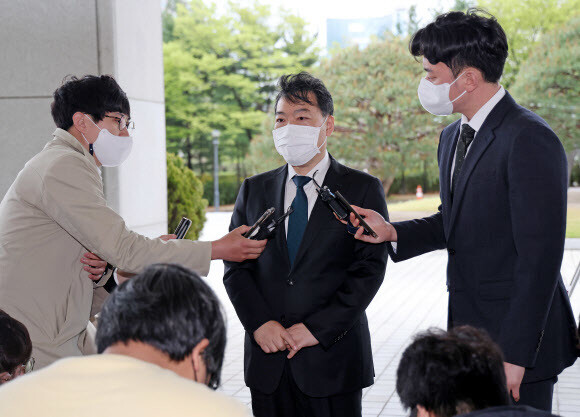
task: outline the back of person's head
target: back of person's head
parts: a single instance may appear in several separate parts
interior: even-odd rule
[[[431,329],[426,332],[418,334],[404,352],[397,371],[397,392],[405,408],[415,409],[419,407],[439,417],[449,417],[491,407],[508,405],[509,400],[503,364],[503,356],[499,348],[484,331],[467,326],[461,326],[447,332],[437,329]]]
[[[493,16],[479,9],[469,9],[466,13],[455,11],[439,15],[435,21],[420,29],[412,37],[409,44],[410,52],[416,57],[423,56],[433,65],[442,62],[450,68],[456,78],[465,67],[472,67],[480,70],[486,82],[495,83],[499,81],[508,55],[508,45],[506,36],[502,28]]]
[[[0,384],[29,371],[25,369],[27,363],[31,359],[32,345],[28,331],[22,323],[0,310]]]
[[[219,300],[212,290],[195,272],[175,264],[156,264],[148,267],[142,273],[120,285],[110,296],[104,305],[99,322],[96,339],[98,352],[101,353],[114,344],[134,341],[150,345],[165,354],[173,361],[182,362],[203,339],[209,339],[209,345],[204,351],[203,357],[209,378],[208,385],[214,389],[219,386],[226,341],[225,319]]]
[[[54,99],[51,105],[51,113],[56,126],[67,131],[73,124],[73,116],[76,112],[80,112],[88,114],[92,116],[95,122],[101,121],[105,116],[106,112],[120,112],[130,117],[130,108],[129,101],[125,93],[120,87],[113,77],[106,75],[97,76],[91,75],[86,75],[80,79],[74,76],[67,76],[60,87],[55,90],[53,94]]]
[[[331,95],[321,80],[306,72],[301,72],[297,74],[290,74],[281,76],[278,83],[279,91],[275,101],[274,112],[279,101],[283,97],[293,103],[304,102],[312,105],[316,105],[321,111],[323,116],[333,115],[334,111],[333,100]],[[309,96],[311,92],[316,98],[317,103],[313,103]]]

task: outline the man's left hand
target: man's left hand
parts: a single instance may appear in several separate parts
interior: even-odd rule
[[[506,376],[507,384],[508,391],[515,401],[518,402],[520,399],[520,395],[519,391],[523,378],[525,371],[525,367],[523,367],[505,362],[504,363],[504,368]]]
[[[102,260],[102,259],[93,253],[89,252],[86,252],[80,262],[86,265],[82,268],[89,273],[89,278],[94,281],[99,281],[102,277],[107,265],[107,262]]]
[[[291,359],[301,348],[313,346],[317,345],[319,342],[302,322],[294,325],[287,329],[287,330],[293,338],[295,340],[297,349],[295,350],[289,349],[290,352],[286,358]]]

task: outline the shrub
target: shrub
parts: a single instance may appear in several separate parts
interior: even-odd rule
[[[203,198],[203,187],[201,182],[195,175],[193,171],[186,167],[182,159],[178,156],[171,153],[167,153],[167,179],[168,221],[169,233],[173,233],[180,221],[182,217],[187,217],[192,220],[192,225],[186,237],[187,239],[197,240],[205,222],[205,210],[208,204],[207,200]]]

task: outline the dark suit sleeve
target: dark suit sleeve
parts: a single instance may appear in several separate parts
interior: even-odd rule
[[[513,276],[513,293],[508,311],[502,324],[499,341],[507,362],[526,367],[534,366],[559,276],[564,247],[566,222],[567,180],[567,165],[565,153],[557,136],[545,125],[535,125],[523,130],[515,139],[509,155],[508,168],[509,201],[510,205],[513,239],[517,255],[517,259]]]
[[[406,221],[391,223],[397,232],[397,251],[395,252],[390,244],[388,246],[389,254],[394,262],[402,261],[434,250],[443,249],[446,247],[446,242],[443,228],[442,211],[441,213],[442,206],[440,205],[437,213],[428,217]]]
[[[372,244],[356,241],[355,246],[355,259],[348,269],[346,279],[330,301],[325,307],[309,316],[304,322],[306,326],[324,348],[327,349],[339,340],[359,320],[380,287],[384,278],[387,260],[386,243],[378,244]],[[382,185],[377,179],[370,183],[363,202],[365,207],[375,210],[388,219],[386,203]]]
[[[230,299],[242,324],[247,332],[252,335],[255,330],[268,321],[273,320],[273,315],[269,309],[262,295],[256,285],[253,275],[256,262],[255,260],[249,260],[242,262],[232,262],[224,261],[225,269],[224,280],[224,284]],[[249,191],[249,185],[246,179],[241,187],[237,197],[230,225],[230,231],[241,225],[246,224],[247,220],[245,215],[248,195]]]

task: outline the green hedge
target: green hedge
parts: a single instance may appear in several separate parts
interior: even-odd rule
[[[243,178],[238,179],[236,173],[219,173],[219,180],[220,205],[225,205],[234,204],[241,184],[243,182]],[[214,185],[213,176],[209,174],[204,174],[200,177],[203,184],[203,197],[208,201],[210,205],[214,205]]]
[[[207,200],[202,198],[203,187],[201,182],[196,176],[192,170],[187,167],[179,156],[171,153],[167,153],[167,189],[168,211],[168,223],[169,233],[173,233],[183,216],[192,220],[192,225],[186,237],[188,239],[197,240],[205,222],[205,210],[208,204]]]

